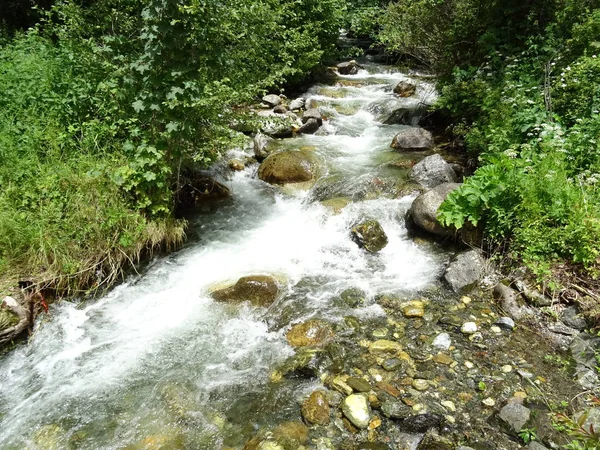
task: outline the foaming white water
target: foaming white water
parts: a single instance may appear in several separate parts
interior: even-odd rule
[[[249,167],[228,181],[234,198],[213,213],[200,215],[193,223],[190,233],[198,233],[199,241],[176,254],[158,260],[140,276],[133,277],[101,299],[80,305],[75,302],[63,302],[51,308],[51,316],[39,323],[33,338],[0,360],[0,448],[19,449],[34,446],[35,434],[42,426],[51,424],[59,430],[59,449],[85,431],[79,448],[119,448],[159,430],[172,420],[161,398],[159,385],[185,383],[196,406],[192,415],[202,423],[198,428],[213,432],[212,408],[221,408],[224,413],[242,392],[260,392],[274,366],[292,353],[283,336],[288,324],[270,320],[291,306],[295,308],[289,319],[296,321],[319,315],[339,321],[331,300],[347,287],[360,287],[371,297],[383,292],[411,292],[427,287],[439,277],[443,257],[417,246],[407,235],[403,219],[413,197],[397,199],[380,198],[350,204],[337,215],[318,203],[309,203],[307,194],[289,195],[254,178],[255,167]],[[370,170],[377,177],[377,155],[386,151],[393,136],[402,126],[383,126],[365,106],[374,101],[385,101],[392,97],[390,85],[406,77],[400,73],[360,74],[343,78],[383,80],[363,87],[337,87],[347,98],[314,95],[328,108],[351,99],[362,104],[354,114],[342,114],[333,109],[320,134],[282,141],[282,148],[310,146],[327,161],[332,172],[343,175],[351,183]],[[282,299],[268,310],[220,304],[209,298],[211,289],[250,274],[272,274],[282,282]],[[350,238],[349,229],[363,218],[377,218],[389,239],[388,245],[376,255],[364,252]],[[372,304],[354,313],[360,317],[372,317],[383,314],[379,306]],[[244,152],[236,149],[235,156],[244,157]]]

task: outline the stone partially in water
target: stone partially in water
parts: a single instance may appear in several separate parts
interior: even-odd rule
[[[304,151],[284,151],[270,155],[264,160],[259,168],[258,177],[267,183],[281,185],[293,183],[301,183],[315,180],[318,170],[318,163],[316,158],[313,153]]]
[[[399,354],[402,350],[402,346],[398,343],[393,341],[385,340],[377,340],[369,345],[369,353],[378,355],[385,354],[392,356]]]
[[[454,230],[445,227],[438,221],[437,216],[438,209],[449,194],[453,191],[461,186],[461,184],[455,183],[446,183],[437,186],[431,190],[418,196],[413,202],[411,206],[410,212],[412,219],[416,225],[428,232],[443,237],[450,237],[454,236]]]
[[[6,310],[7,309],[0,308],[0,332],[4,330],[12,327],[18,324],[19,320],[18,316],[10,311]]]
[[[302,415],[306,421],[312,424],[325,425],[329,423],[330,419],[330,413],[329,404],[326,395],[323,391],[315,391],[302,403]]]
[[[339,295],[346,305],[352,308],[356,308],[365,305],[366,296],[365,292],[360,289],[356,288],[348,288]]]
[[[218,301],[232,303],[240,303],[248,300],[252,305],[264,307],[269,306],[277,299],[279,290],[276,282],[272,277],[260,275],[241,277],[232,287],[215,291],[211,294],[214,299]]]
[[[364,429],[368,427],[371,415],[370,407],[367,399],[365,395],[357,394],[352,394],[345,398],[342,404],[342,411],[345,417],[355,426],[360,429]]]
[[[372,253],[378,252],[386,246],[388,242],[388,239],[381,225],[375,220],[368,220],[361,223],[352,228],[351,232],[352,240],[357,243],[359,247],[363,248]]]
[[[450,165],[438,154],[434,154],[423,159],[412,168],[410,176],[414,180],[421,186],[428,188],[432,188],[441,184],[457,182],[458,180],[454,171]]]
[[[336,66],[339,73],[343,75],[353,75],[357,74],[360,68],[360,66],[355,60],[351,60],[351,61],[339,63]]]
[[[354,391],[360,393],[369,392],[371,389],[371,385],[365,380],[361,378],[355,377],[349,377],[346,381],[346,382],[353,390]]]
[[[334,336],[334,332],[331,324],[325,321],[317,319],[312,319],[305,322],[295,325],[286,333],[286,337],[291,346],[298,347],[320,345],[324,344]]]
[[[350,199],[346,197],[338,197],[330,199],[319,202],[324,206],[330,210],[335,214],[340,214],[343,209],[351,203]]]
[[[382,403],[381,410],[384,416],[393,419],[402,419],[409,416],[413,410],[401,402],[397,401],[389,400]]]
[[[428,131],[419,127],[408,127],[395,135],[391,144],[391,147],[398,150],[410,150],[423,151],[432,148],[434,143],[432,134]]]
[[[423,317],[424,313],[424,303],[418,300],[414,300],[407,303],[402,306],[402,311],[404,316],[408,318],[419,318]]]
[[[486,261],[478,250],[469,250],[459,254],[451,261],[444,274],[444,279],[450,286],[454,292],[460,292],[474,286],[482,277],[485,271],[485,267]]]
[[[393,92],[397,95],[402,98],[410,97],[414,94],[416,90],[416,86],[414,84],[404,80],[398,83],[393,89]]]

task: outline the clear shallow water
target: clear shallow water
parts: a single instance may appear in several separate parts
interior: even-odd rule
[[[379,198],[352,203],[337,215],[317,202],[311,202],[311,193],[287,194],[255,178],[256,165],[232,176],[229,184],[234,196],[213,212],[199,215],[191,225],[190,233],[200,238],[182,251],[154,262],[142,275],[134,277],[99,300],[82,304],[66,301],[52,306],[50,317],[41,320],[31,341],[0,359],[0,449],[59,448],[109,449],[138,448],[165,441],[169,448],[220,448],[221,444],[238,445],[263,424],[297,415],[296,399],[312,387],[299,381],[276,389],[269,384],[269,373],[293,352],[283,337],[290,324],[312,317],[323,317],[338,323],[348,312],[334,300],[347,287],[360,287],[370,296],[392,292],[413,293],[437,282],[445,256],[419,246],[407,237],[403,217],[413,198]],[[433,89],[429,84],[420,83],[416,99],[394,99],[391,87],[407,76],[372,66],[356,75],[340,77],[351,86],[316,86],[308,92],[328,118],[319,134],[281,141],[281,148],[311,147],[326,161],[327,175],[351,186],[361,180],[375,180],[388,171],[383,163],[391,157],[389,144],[402,125],[386,126],[377,121],[375,110],[432,101]],[[215,303],[209,296],[210,289],[249,274],[271,274],[282,282],[284,296],[267,310]],[[377,256],[364,253],[349,238],[349,228],[364,216],[378,219],[390,242]],[[381,308],[374,304],[351,313],[363,317],[382,315]],[[353,114],[340,113],[336,108],[354,103]]]

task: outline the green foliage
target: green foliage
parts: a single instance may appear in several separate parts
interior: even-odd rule
[[[568,450],[600,450],[600,431],[593,424],[585,425],[591,409],[589,409],[575,417],[571,417],[565,414],[554,414],[552,417],[552,425],[556,430],[565,434],[573,440],[563,447]],[[593,407],[600,407],[600,401],[596,398],[592,398]]]
[[[519,431],[518,435],[525,444],[527,444],[537,439],[537,435],[535,429],[536,428],[524,428]]]
[[[91,2],[58,0],[34,29],[16,36],[0,49],[0,234],[0,278],[18,273],[54,280],[64,288],[106,285],[124,262],[134,262],[141,251],[162,244],[175,244],[182,239],[182,224],[171,220],[178,173],[183,167],[208,165],[241,138],[229,125],[240,119],[235,111],[269,90],[304,79],[333,53],[345,11],[344,0],[239,0],[99,0]]]

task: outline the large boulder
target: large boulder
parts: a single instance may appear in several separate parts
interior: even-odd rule
[[[312,119],[316,120],[321,127],[322,123],[322,116],[320,112],[317,108],[310,108],[312,109],[307,109],[302,115],[302,122],[305,123]]]
[[[277,283],[272,277],[261,275],[241,277],[233,286],[212,292],[211,296],[218,301],[237,304],[242,302],[249,301],[252,305],[257,306],[266,307],[272,304],[277,298],[279,290]]]
[[[305,107],[306,100],[301,97],[291,101],[289,105],[289,110],[292,111],[298,111]]]
[[[394,87],[393,92],[400,97],[408,97],[413,96],[416,90],[416,85],[407,81],[403,80],[404,81],[401,81]]]
[[[329,341],[334,335],[333,328],[330,323],[323,320],[316,319],[312,319],[295,325],[286,333],[286,337],[289,343],[294,347],[301,347],[321,345]]]
[[[432,134],[428,131],[419,127],[411,127],[403,130],[396,135],[391,143],[391,147],[398,150],[410,150],[423,151],[432,148],[434,143]]]
[[[216,180],[211,176],[199,171],[189,169],[187,170],[182,170],[179,179],[179,188],[176,193],[176,213],[181,214],[197,205],[229,197],[230,191],[228,187]]]
[[[344,62],[337,64],[337,69],[340,74],[345,75],[356,75],[361,67],[356,61],[352,60],[351,61],[345,62]]]
[[[438,153],[425,158],[414,166],[411,171],[410,177],[420,185],[426,188],[432,188],[444,183],[453,183],[458,181],[455,171],[452,168]]]
[[[459,254],[451,261],[444,274],[444,279],[450,286],[454,292],[459,292],[472,286],[480,280],[484,274],[486,261],[478,250],[469,250]]]
[[[314,133],[319,129],[320,125],[318,120],[313,118],[309,118],[297,131],[298,134],[312,134]]]
[[[273,154],[263,161],[259,168],[258,174],[259,178],[267,183],[281,185],[293,183],[301,183],[315,180],[318,172],[318,161],[316,156],[312,153],[308,151],[285,151]]]
[[[454,230],[444,226],[437,220],[437,213],[440,206],[449,194],[462,185],[459,183],[445,183],[439,185],[427,192],[418,196],[413,202],[410,209],[410,214],[414,223],[424,230],[435,235],[443,237],[450,237],[454,235]]]
[[[368,220],[359,224],[352,228],[351,233],[352,240],[360,247],[372,253],[376,253],[385,247],[388,243],[388,239],[381,225],[375,220]]]

